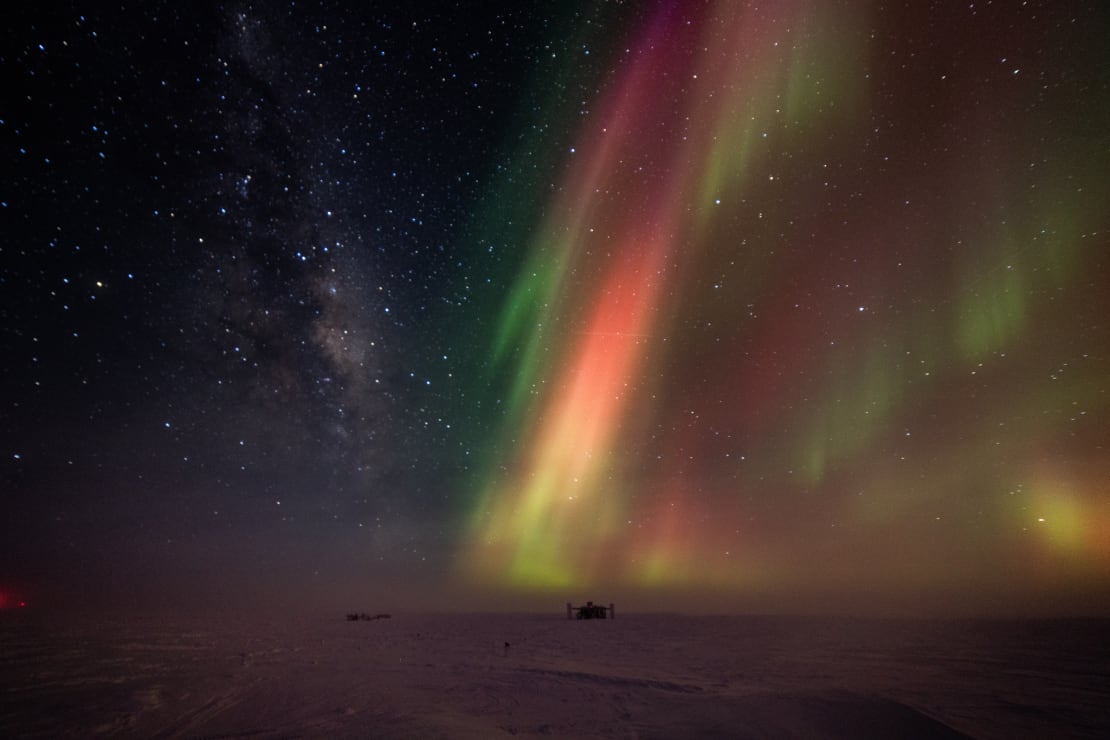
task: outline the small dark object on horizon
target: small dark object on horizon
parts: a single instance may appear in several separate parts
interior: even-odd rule
[[[372,616],[366,613],[348,613],[346,616],[347,621],[372,621],[382,619],[390,619],[392,614],[386,613],[379,613]]]
[[[567,601],[567,616],[568,620],[574,618],[579,620],[588,619],[611,619],[615,618],[615,606],[611,602],[608,607],[589,601],[583,606],[573,607],[571,603]]]

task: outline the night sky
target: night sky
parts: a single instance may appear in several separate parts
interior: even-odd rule
[[[321,604],[362,608],[531,608],[590,598],[654,609],[951,614],[1110,614],[1110,10],[1104,2],[867,0],[523,2],[226,3],[26,4],[4,11],[0,208],[0,605],[171,607]]]

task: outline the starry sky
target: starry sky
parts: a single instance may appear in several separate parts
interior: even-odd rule
[[[322,604],[355,608],[544,608],[589,598],[653,609],[941,614],[1110,614],[1110,20],[1100,1],[741,0],[417,3],[133,3],[121,7],[29,5],[6,11],[2,49],[0,236],[0,608],[17,603],[145,608]]]

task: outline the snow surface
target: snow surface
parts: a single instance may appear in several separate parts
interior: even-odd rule
[[[341,613],[313,619],[260,616],[256,619],[138,618],[93,621],[0,614],[0,737],[260,737],[485,738],[510,737],[609,738],[1110,737],[1110,622],[1087,620],[1043,622],[958,622],[762,617],[705,617],[623,614],[610,621],[567,621],[556,607],[554,615],[395,615],[390,619],[348,622]]]

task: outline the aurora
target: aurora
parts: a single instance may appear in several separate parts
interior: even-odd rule
[[[1052,60],[1030,58],[1052,31],[1029,29],[1005,63],[974,39],[981,18],[960,29],[961,11],[927,11],[934,30],[916,30],[917,17],[864,2],[845,7],[798,1],[755,7],[742,3],[659,4],[610,55],[593,99],[566,114],[572,145],[562,152],[557,183],[535,182],[526,255],[501,307],[487,361],[489,391],[504,405],[497,441],[477,479],[461,568],[469,580],[519,589],[709,587],[741,594],[808,587],[967,589],[982,581],[1004,589],[1008,579],[1106,578],[1110,564],[1106,405],[1106,329],[1091,323],[1107,292],[1091,275],[1105,269],[1106,151],[1088,150],[1084,114],[1067,104],[1055,117],[1044,112]]]

